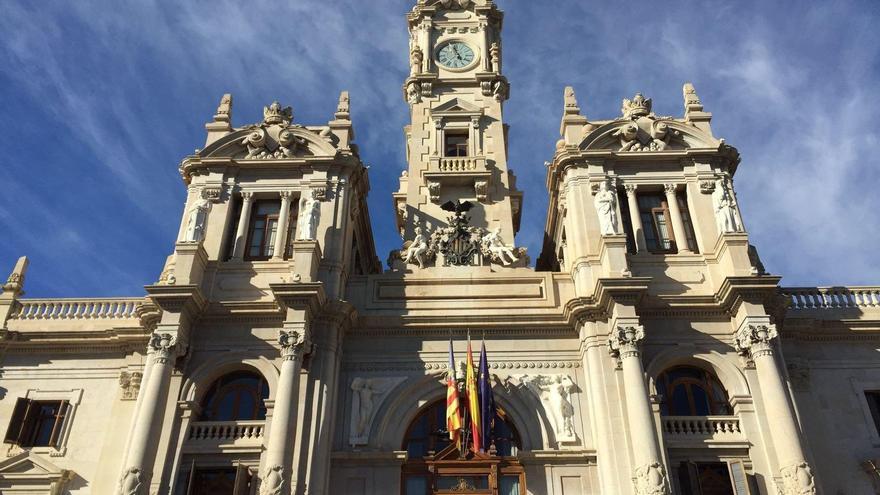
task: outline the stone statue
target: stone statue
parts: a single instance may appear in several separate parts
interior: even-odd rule
[[[518,261],[511,247],[505,245],[500,235],[501,228],[497,226],[494,230],[484,235],[482,239],[482,243],[490,253],[493,261],[497,261],[506,266]]]
[[[524,375],[519,378],[520,382],[542,402],[552,424],[557,440],[565,442],[573,442],[577,438],[574,429],[574,408],[570,400],[570,396],[574,389],[574,384],[568,375],[538,375],[534,376]]]
[[[420,268],[425,268],[424,264],[426,260],[426,256],[425,255],[428,249],[428,244],[422,228],[417,226],[415,229],[415,236],[407,251],[404,259],[407,264],[413,264],[418,263]]]
[[[207,216],[211,209],[213,203],[203,197],[194,203],[188,214],[186,227],[184,233],[183,242],[201,243],[204,239]]]
[[[407,85],[407,101],[412,105],[416,104],[421,102],[421,91],[420,86],[418,82],[412,82]]]
[[[715,188],[712,194],[712,201],[715,214],[716,222],[720,234],[729,233],[742,232],[743,230],[738,218],[737,205],[724,179],[720,178],[715,181]]]
[[[297,240],[314,240],[317,236],[317,229],[320,213],[320,203],[317,199],[310,195],[308,196],[304,195],[299,204],[299,213],[297,227]]]
[[[594,203],[598,217],[600,226],[600,231],[602,235],[614,235],[618,233],[617,199],[615,193],[611,190],[607,181],[603,181],[600,185],[594,199]]]
[[[377,412],[382,400],[393,388],[405,380],[405,377],[362,378],[358,377],[352,381],[351,388],[353,392],[352,397],[350,445],[364,445],[368,443],[371,423]]]
[[[139,468],[133,467],[129,467],[123,474],[119,483],[120,491],[120,495],[146,495],[147,490],[146,481],[142,472]]]
[[[493,42],[490,46],[490,55],[492,66],[492,70],[497,73],[502,72],[501,57],[501,48],[499,42]]]

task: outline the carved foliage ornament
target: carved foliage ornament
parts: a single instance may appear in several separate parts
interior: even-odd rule
[[[296,330],[282,330],[279,334],[278,342],[281,347],[281,353],[284,360],[292,360],[301,356],[306,345],[306,340],[304,332]]]
[[[784,467],[779,471],[783,480],[783,495],[815,495],[816,493],[814,478],[811,467],[805,462],[800,462]]]
[[[762,356],[772,354],[772,342],[778,335],[775,325],[769,324],[750,324],[742,327],[737,334],[735,338],[735,346],[738,352],[744,355],[750,354],[753,359]]]
[[[609,337],[609,346],[612,353],[619,356],[620,358],[637,357],[639,353],[639,347],[645,336],[645,331],[643,326],[639,325],[618,325],[614,330]]]
[[[166,363],[178,350],[178,340],[176,336],[168,333],[152,333],[149,343],[149,351],[156,353],[156,362],[160,364]]]
[[[637,467],[634,471],[634,480],[636,487],[636,493],[639,495],[667,495],[670,493],[665,470],[661,464],[657,462],[653,462],[643,466]]]

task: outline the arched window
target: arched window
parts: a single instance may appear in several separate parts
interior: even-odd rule
[[[246,371],[238,371],[223,376],[214,382],[202,401],[202,411],[201,420],[208,421],[265,420],[266,414],[266,409],[264,401],[268,398],[269,390],[266,380],[256,372]]]
[[[402,495],[429,495],[451,493],[466,493],[498,495],[525,495],[525,474],[516,457],[521,447],[520,437],[503,410],[499,408],[492,434],[494,449],[489,454],[468,452],[462,457],[457,448],[451,444],[446,427],[445,411],[446,401],[442,400],[426,406],[409,426],[402,448],[407,451],[407,460],[403,467],[401,491]]]
[[[657,391],[662,396],[661,407],[661,415],[668,416],[694,416],[727,415],[732,414],[727,392],[713,373],[701,368],[690,366],[678,366],[665,371],[658,376],[657,383]]]

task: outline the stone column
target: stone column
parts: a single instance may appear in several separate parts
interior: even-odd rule
[[[613,353],[617,354],[620,360],[624,378],[627,416],[630,432],[632,452],[634,461],[633,478],[636,495],[667,495],[671,493],[656,432],[641,360],[639,347],[645,336],[644,329],[641,325],[615,324],[609,339],[609,344]]]
[[[153,333],[149,345],[152,362],[149,366],[149,375],[144,377],[143,399],[134,421],[134,426],[127,452],[128,456],[126,465],[120,478],[119,495],[147,495],[152,475],[151,469],[157,443],[161,429],[161,409],[166,403],[173,365],[178,352],[177,336],[166,333]]]
[[[286,251],[290,213],[292,191],[280,191],[281,203],[277,232],[274,248],[273,259],[278,260],[282,260]]]
[[[767,323],[754,324],[746,321],[741,326],[736,335],[736,347],[742,353],[750,356],[756,368],[762,396],[780,469],[779,475],[782,480],[781,495],[807,495],[816,493],[815,483],[811,468],[807,462],[800,439],[794,412],[790,406],[787,390],[780,372],[773,348],[772,341],[778,336],[775,326]]]
[[[624,184],[625,188],[633,234],[638,252],[646,252],[647,250],[644,229],[641,218],[636,193],[637,186],[633,184]]]
[[[242,192],[241,194],[243,201],[237,228],[233,253],[233,259],[238,260],[243,260],[246,248],[247,236],[247,232],[253,200],[253,193],[249,192]]]
[[[609,412],[607,404],[602,371],[602,359],[600,347],[594,342],[587,345],[585,358],[589,381],[590,415],[594,418],[600,491],[604,495],[615,495],[619,492],[615,483],[616,473],[613,435],[608,416]]]
[[[665,184],[664,189],[670,213],[674,237],[677,249],[679,253],[692,253],[688,245],[686,233],[682,215],[680,210],[676,193],[677,188],[677,184]]]
[[[302,363],[303,352],[307,344],[305,329],[285,329],[279,334],[279,344],[281,345],[282,363],[278,388],[274,403],[275,405],[271,422],[260,489],[260,495],[289,495],[291,491],[291,455],[293,450],[296,426],[295,419],[299,394],[299,376]]]

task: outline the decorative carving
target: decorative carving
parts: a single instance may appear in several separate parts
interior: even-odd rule
[[[622,359],[639,356],[639,348],[645,337],[645,331],[643,326],[639,325],[618,325],[609,336],[609,345],[611,353]]]
[[[431,82],[422,82],[421,85],[421,93],[422,97],[424,97],[429,98],[433,96],[433,86]]]
[[[414,76],[421,73],[424,56],[422,49],[418,45],[414,44],[413,45],[410,52],[410,75]]]
[[[328,185],[322,185],[320,186],[314,186],[311,190],[311,195],[315,200],[320,201],[327,201],[329,196],[328,195]]]
[[[161,273],[156,285],[163,285],[172,286],[176,284],[176,276],[174,272],[173,268],[168,268]]]
[[[267,467],[263,475],[260,486],[260,495],[281,495],[285,484],[284,475],[284,470],[282,466],[276,464],[272,466]]]
[[[134,372],[130,373],[126,371],[120,373],[119,381],[120,387],[123,391],[122,396],[122,400],[136,400],[142,380],[143,374],[140,372]]]
[[[393,388],[405,380],[405,377],[359,378],[353,380],[351,386],[352,393],[351,430],[349,441],[352,446],[368,444],[370,427],[382,401]]]
[[[514,253],[514,248],[510,246],[505,245],[500,235],[501,228],[496,226],[496,229],[483,235],[481,244],[483,253],[489,257],[494,262],[504,265],[510,265],[518,261],[518,257]]]
[[[416,81],[413,81],[407,84],[406,89],[407,100],[410,105],[414,105],[422,101],[421,88],[420,83]]]
[[[155,362],[158,364],[166,364],[172,356],[176,354],[178,350],[178,341],[176,336],[168,333],[152,333],[147,350],[155,354]]]
[[[266,148],[266,137],[265,130],[261,128],[256,128],[250,133],[241,142],[242,145],[247,147],[248,152],[244,159],[267,158],[270,156],[268,151]]]
[[[753,360],[759,357],[772,355],[772,342],[778,335],[775,325],[769,324],[747,324],[740,329],[735,337],[735,346],[738,352],[743,355],[751,355]]]
[[[626,183],[628,184],[624,184],[624,188],[627,195],[629,196],[635,194],[637,190],[637,186],[636,184],[632,184]]]
[[[715,180],[701,180],[699,183],[701,193],[706,194],[711,194],[715,189]]]
[[[782,495],[816,495],[816,490],[814,478],[811,467],[806,462],[802,461],[797,463],[781,468],[780,472],[783,482],[783,486]]]
[[[317,229],[320,213],[320,202],[312,195],[303,195],[299,204],[299,213],[297,225],[297,240],[312,240],[316,239],[317,233]]]
[[[223,189],[218,186],[211,186],[205,187],[202,191],[202,197],[214,203],[219,202]]]
[[[742,232],[744,231],[743,227],[739,220],[738,207],[734,195],[728,186],[728,182],[723,178],[720,178],[715,181],[715,188],[712,194],[712,201],[715,214],[717,228],[720,234]]]
[[[607,180],[603,180],[599,185],[599,189],[594,198],[594,204],[599,221],[600,231],[602,235],[614,235],[618,233],[617,196],[610,188]]]
[[[469,226],[470,219],[466,214],[473,205],[469,202],[454,202],[449,201],[441,206],[442,209],[453,214],[447,218],[449,226],[437,229],[432,233],[429,253],[442,255],[446,266],[467,266],[473,264],[474,255],[478,252],[483,231],[477,228]]]
[[[663,185],[664,189],[664,193],[667,195],[675,195],[677,191],[678,185],[675,183],[666,183]]]
[[[124,471],[119,481],[119,491],[120,495],[147,495],[148,487],[147,475],[140,468],[134,467],[130,467]]]
[[[492,94],[495,100],[499,102],[503,102],[509,98],[509,83],[502,79],[500,79],[492,83]]]
[[[288,128],[280,131],[278,138],[279,147],[271,157],[278,158],[292,158],[295,156],[295,152],[297,145],[304,144],[304,141],[296,137]]]
[[[196,201],[188,214],[186,226],[184,233],[183,242],[194,243],[200,243],[204,240],[207,217],[212,207],[212,202],[206,198],[203,193],[201,198]]]
[[[576,96],[574,88],[570,86],[567,86],[564,91],[564,113],[567,115],[576,115],[580,113],[580,110]]]
[[[517,380],[538,398],[543,405],[552,425],[557,441],[562,442],[576,442],[577,438],[574,428],[574,408],[571,402],[571,395],[576,387],[568,375],[558,374],[556,375],[522,375],[511,377]]]
[[[492,96],[493,88],[493,83],[490,81],[482,81],[480,84],[482,95],[487,97]]]
[[[417,226],[415,229],[415,236],[409,247],[407,248],[405,257],[404,259],[407,264],[413,264],[418,263],[420,268],[425,268],[426,255],[428,248],[427,238],[425,236],[421,227]]]
[[[624,118],[631,119],[650,115],[652,110],[652,101],[650,98],[646,98],[640,93],[636,93],[633,99],[623,99],[621,111]]]
[[[274,101],[270,106],[264,108],[264,118],[263,123],[267,125],[282,124],[290,124],[293,120],[293,111],[291,106],[282,108],[278,101]]]
[[[348,118],[350,114],[350,96],[348,91],[342,91],[339,97],[338,104],[336,112],[336,118]]]
[[[26,256],[22,256],[17,261],[15,266],[7,279],[7,283],[3,285],[3,290],[7,292],[20,293],[23,288],[25,276],[29,262],[28,258]]]
[[[474,184],[476,198],[479,202],[483,203],[487,202],[488,198],[488,181],[484,180],[477,180]]]
[[[694,86],[690,82],[683,85],[683,90],[685,113],[686,114],[693,112],[702,112],[704,108],[699,98],[696,93]]]
[[[634,479],[637,495],[667,495],[670,493],[665,470],[659,462],[655,461],[646,465],[638,467],[634,469]]]
[[[438,203],[440,199],[440,193],[441,183],[434,181],[428,181],[427,186],[429,194],[429,198],[432,203]]]
[[[281,330],[279,333],[278,341],[281,348],[281,355],[284,361],[293,360],[297,358],[301,358],[306,347],[306,337],[304,331],[292,330]]]
[[[666,122],[660,121],[655,121],[652,126],[651,131],[651,135],[652,139],[649,145],[649,151],[662,151],[668,148],[670,144],[671,138],[675,135],[677,131],[671,130]]]

